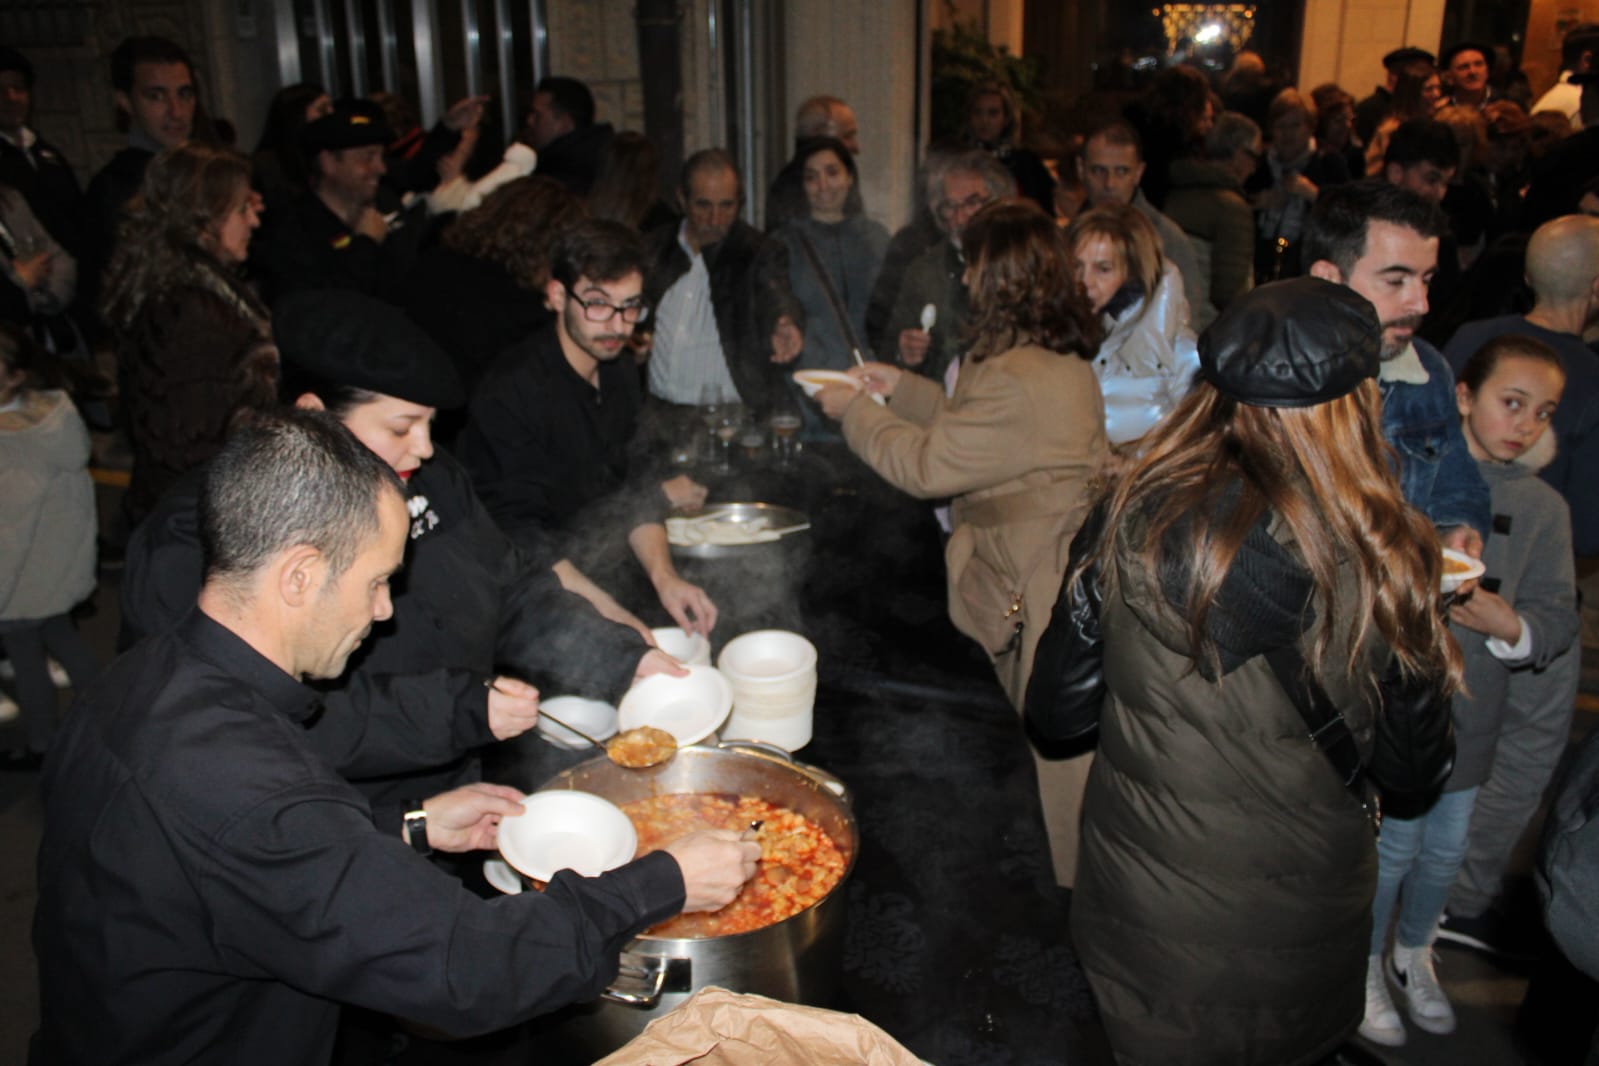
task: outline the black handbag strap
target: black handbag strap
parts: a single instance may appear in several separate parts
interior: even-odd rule
[[[846,310],[813,244],[805,233],[796,231],[795,233],[812,269],[819,281],[835,317],[838,321],[844,339],[850,346],[854,361],[858,364],[863,362],[862,349]]]
[[[1364,787],[1365,769],[1357,743],[1343,716],[1311,674],[1296,644],[1288,644],[1265,653],[1265,657],[1278,681],[1296,707],[1308,730],[1310,738],[1326,757],[1345,785],[1364,803],[1366,799]]]

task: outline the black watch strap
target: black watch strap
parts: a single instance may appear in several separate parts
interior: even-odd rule
[[[403,821],[407,836],[412,847],[418,854],[425,856],[431,854],[432,850],[428,842],[427,829],[427,816],[422,801],[406,800],[403,805]]]

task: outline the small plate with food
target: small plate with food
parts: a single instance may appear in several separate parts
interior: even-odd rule
[[[1451,594],[1467,581],[1480,577],[1485,571],[1485,566],[1482,562],[1454,549],[1444,548],[1442,552],[1443,556],[1443,565],[1441,583],[1441,591],[1445,594]]]
[[[792,377],[808,398],[814,398],[821,389],[835,385],[841,385],[859,391],[864,388],[863,382],[845,372],[822,369],[806,369],[793,372]],[[872,394],[873,400],[881,405],[886,402],[883,396]]]

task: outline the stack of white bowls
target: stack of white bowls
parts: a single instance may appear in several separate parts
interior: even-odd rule
[[[733,710],[719,734],[725,739],[752,739],[774,744],[792,752],[802,747],[812,739],[813,713],[817,682],[817,651],[813,644],[798,634],[779,630],[760,630],[738,636],[725,645],[718,659],[718,667],[733,688]]]

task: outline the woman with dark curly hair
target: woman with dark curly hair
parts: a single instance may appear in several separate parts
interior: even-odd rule
[[[937,382],[889,365],[871,362],[850,372],[865,388],[834,386],[817,397],[828,416],[841,420],[846,441],[874,470],[901,490],[925,499],[951,498],[951,532],[945,552],[951,621],[985,648],[1008,698],[1020,708],[1038,639],[1045,626],[1066,564],[1068,547],[1089,502],[1089,485],[1107,456],[1103,406],[1091,361],[1101,330],[1072,277],[1070,256],[1055,223],[1030,202],[1006,201],[983,208],[962,232],[971,309],[967,348],[948,396]],[[1040,782],[1057,879],[1067,884],[1075,861],[1076,801],[1087,768],[1078,760],[1040,763]],[[889,398],[886,406],[871,401],[871,394]]]
[[[543,294],[548,277],[550,249],[563,226],[586,215],[582,201],[553,179],[534,175],[513,180],[495,190],[477,207],[460,215],[444,232],[439,245],[423,253],[400,287],[398,303],[450,356],[470,390],[485,369],[501,353],[552,319]]]
[[[267,309],[237,273],[248,255],[252,233],[259,224],[260,197],[250,186],[250,163],[239,153],[192,141],[157,155],[148,166],[140,192],[128,207],[106,275],[100,313],[115,335],[122,397],[130,432],[134,463],[125,508],[132,521],[143,516],[172,481],[218,452],[234,419],[242,412],[275,406],[279,363]]]

